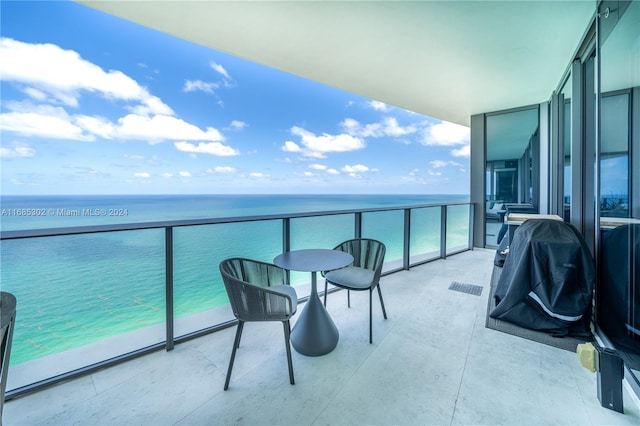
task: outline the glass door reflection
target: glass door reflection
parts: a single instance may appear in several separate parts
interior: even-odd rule
[[[510,212],[521,212],[534,213],[538,212],[538,179],[534,178],[534,172],[539,166],[537,162],[539,145],[538,124],[538,106],[486,115],[486,175],[485,214],[485,246],[492,247],[498,246],[506,231],[505,217]]]

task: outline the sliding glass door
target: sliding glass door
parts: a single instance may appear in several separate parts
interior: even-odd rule
[[[485,188],[485,246],[493,247],[498,246],[506,231],[505,219],[508,212],[537,212],[538,202],[539,179],[534,176],[539,168],[538,162],[539,156],[539,110],[537,106],[527,107],[487,114],[485,120],[486,135]]]
[[[598,205],[598,234],[599,274],[596,292],[596,321],[599,328],[622,357],[634,377],[637,385],[640,381],[640,179],[638,170],[640,166],[640,33],[640,2],[602,2],[599,12],[600,79],[599,104],[598,184],[596,190]]]

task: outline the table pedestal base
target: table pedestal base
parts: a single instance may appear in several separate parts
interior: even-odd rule
[[[295,350],[300,353],[307,356],[320,356],[331,352],[336,346],[339,339],[339,331],[318,297],[317,293],[313,291],[303,311],[300,315],[291,333],[291,343]]]

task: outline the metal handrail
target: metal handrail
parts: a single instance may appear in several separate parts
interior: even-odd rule
[[[308,212],[298,213],[227,217],[162,221],[143,222],[120,224],[91,225],[75,227],[50,228],[0,231],[0,240],[7,240],[29,238],[58,236],[138,230],[192,226],[273,220],[338,215],[390,211],[448,206],[465,205],[471,205],[468,202],[440,203],[404,206],[370,208],[364,209],[354,209]]]

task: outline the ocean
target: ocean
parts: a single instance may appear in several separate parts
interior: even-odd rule
[[[0,289],[14,294],[18,301],[18,311],[11,356],[12,365],[77,348],[115,336],[165,322],[165,270],[164,229],[152,229],[94,234],[1,241],[0,249]],[[468,202],[468,195],[360,195],[183,195],[63,196],[1,196],[0,201],[0,227],[1,231],[208,218],[281,214],[462,202]],[[177,319],[223,306],[228,303],[218,270],[219,261],[227,257],[238,256],[270,261],[281,252],[281,220],[174,228],[174,311]],[[353,236],[353,215],[291,219],[292,249],[331,247]],[[379,239],[387,245],[386,262],[398,262],[402,257],[402,210],[386,212],[367,213],[363,217],[363,236]],[[439,250],[439,208],[417,210],[412,221],[412,252],[427,253]],[[452,207],[448,219],[448,245],[465,245],[467,240],[468,207]],[[292,285],[309,282],[309,274],[292,272]]]

